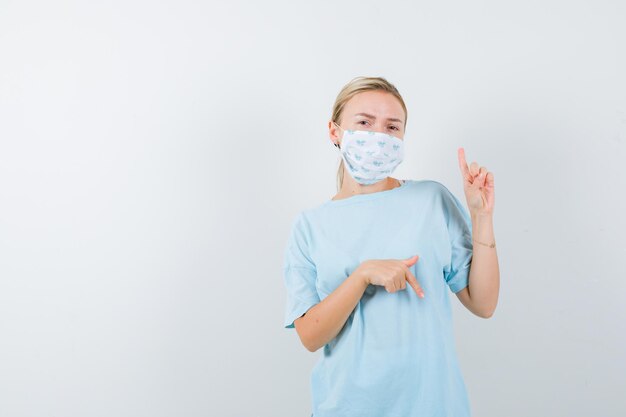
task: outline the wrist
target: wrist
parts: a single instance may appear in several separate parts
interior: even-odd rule
[[[495,247],[495,241],[493,219],[491,213],[486,215],[472,214],[471,218],[472,226],[472,237],[474,242],[487,247]]]
[[[486,229],[493,230],[493,217],[491,213],[487,214],[479,214],[471,213],[470,217],[473,230],[479,229],[478,230]]]
[[[481,213],[470,211],[470,216],[472,220],[477,219],[475,220],[482,221],[489,221],[493,219],[493,212]]]
[[[358,281],[363,284],[367,287],[370,283],[369,279],[369,275],[366,272],[363,267],[362,263],[354,272],[353,274]]]

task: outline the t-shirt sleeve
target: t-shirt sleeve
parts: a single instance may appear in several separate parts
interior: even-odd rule
[[[304,214],[301,212],[292,223],[291,229],[284,254],[283,275],[287,292],[284,321],[285,328],[294,328],[294,321],[301,316],[314,305],[321,302],[316,287],[316,280],[317,274],[315,265],[310,256],[310,237],[309,230]]]
[[[452,292],[457,293],[469,285],[469,275],[473,252],[472,233],[472,227],[470,215],[459,199],[445,187],[443,187],[443,201],[449,240],[451,251],[451,256],[448,263],[444,267],[444,277]]]

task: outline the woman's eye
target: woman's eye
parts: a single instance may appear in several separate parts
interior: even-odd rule
[[[359,124],[364,123],[369,123],[365,120],[360,121],[358,122]]]
[[[392,128],[396,130],[398,130],[400,129],[395,126],[389,126]]]

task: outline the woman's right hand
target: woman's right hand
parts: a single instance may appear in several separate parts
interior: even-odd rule
[[[367,260],[361,263],[357,269],[367,284],[383,286],[390,293],[405,289],[407,280],[418,296],[424,299],[424,293],[416,278],[408,268],[417,262],[420,256],[416,255],[407,259],[390,259],[378,260],[380,259]]]

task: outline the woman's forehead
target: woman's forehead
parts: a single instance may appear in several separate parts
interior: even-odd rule
[[[344,110],[347,117],[364,117],[375,118],[392,119],[404,121],[404,110],[398,99],[390,93],[378,91],[367,91],[358,94],[351,98],[345,105]]]

